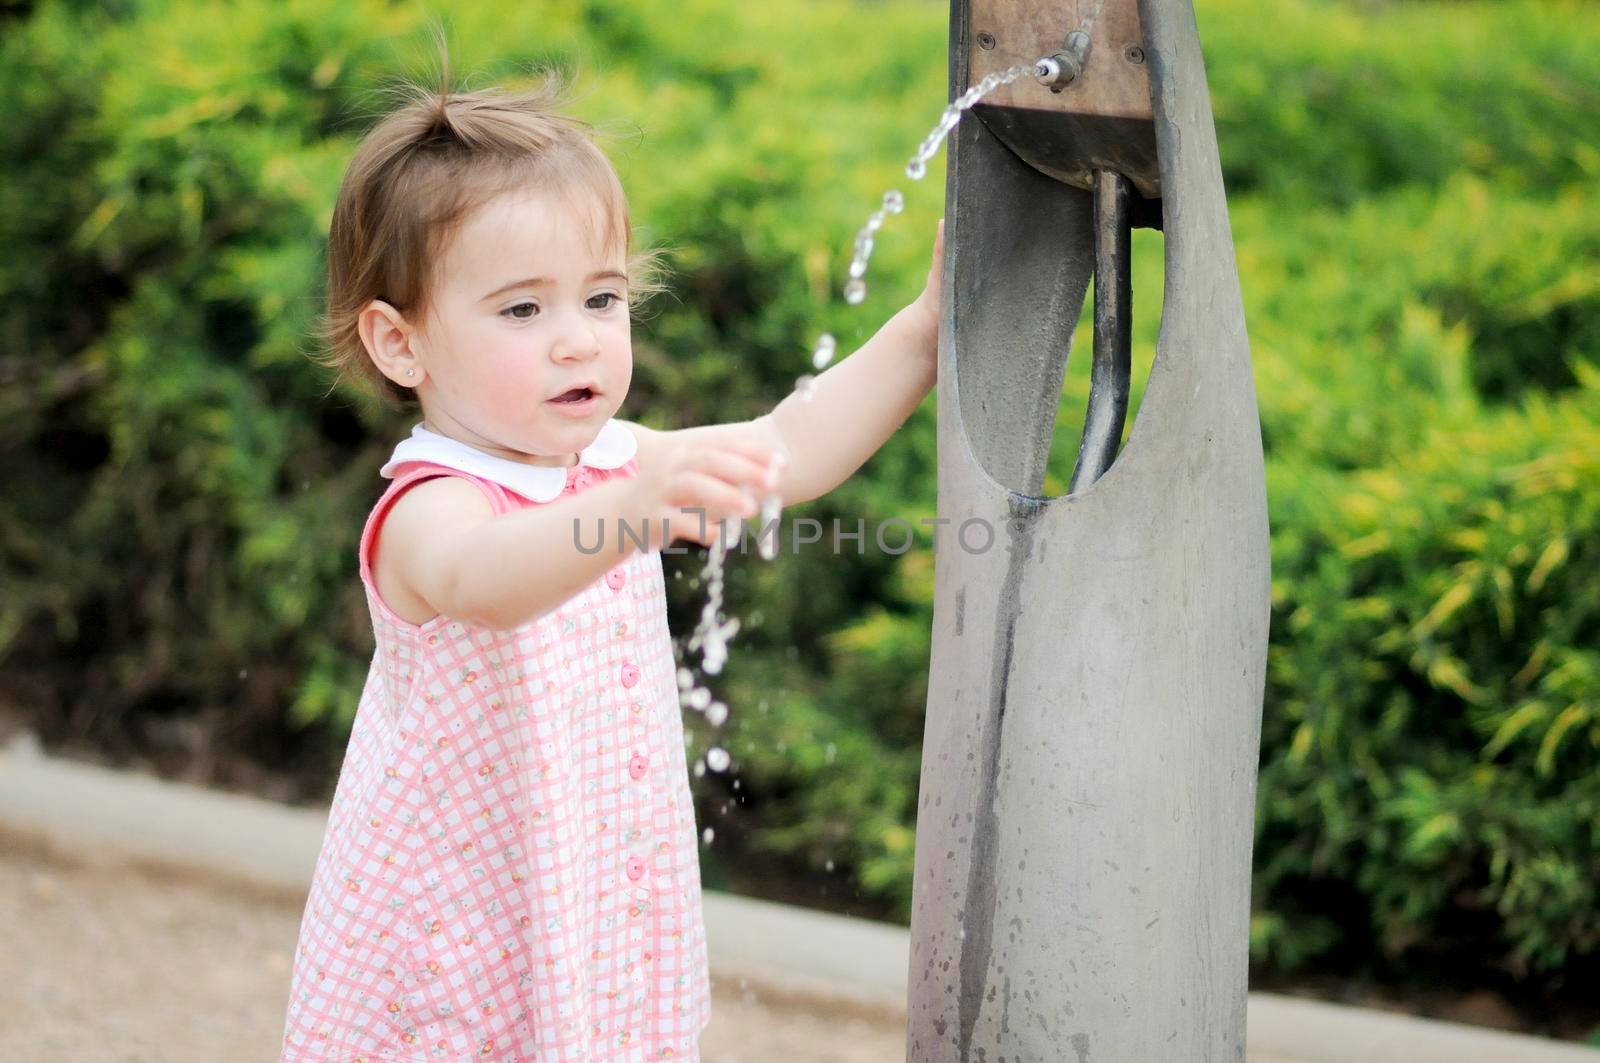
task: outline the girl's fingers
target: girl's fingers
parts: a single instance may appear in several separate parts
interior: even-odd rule
[[[786,447],[775,427],[767,427],[755,422],[755,426],[742,423],[738,425],[718,426],[715,434],[707,437],[707,450],[737,452],[765,466],[787,460]]]
[[[670,503],[674,508],[683,509],[693,508],[705,510],[704,521],[708,530],[720,519],[751,516],[760,509],[752,496],[714,477],[699,472],[688,472],[676,483]],[[685,513],[684,518],[694,524],[697,534],[701,517],[700,513]]]
[[[787,455],[770,444],[763,442],[752,442],[739,445],[727,445],[709,449],[706,453],[707,458],[716,461],[718,468],[731,469],[722,459],[733,459],[745,472],[727,477],[732,481],[763,487],[769,470],[777,477],[781,477],[782,471],[787,463]]]
[[[778,467],[766,464],[743,453],[728,451],[711,450],[702,455],[701,471],[715,476],[736,487],[744,487],[759,491],[773,490],[778,484],[781,474]]]

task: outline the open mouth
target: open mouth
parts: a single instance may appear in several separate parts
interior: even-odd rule
[[[588,388],[574,388],[550,401],[567,404],[576,404],[586,401],[594,396],[594,392]]]

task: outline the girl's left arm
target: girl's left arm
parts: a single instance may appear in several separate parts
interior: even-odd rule
[[[942,272],[943,220],[938,227],[928,281],[920,297],[894,315],[861,349],[817,375],[810,400],[792,393],[756,422],[768,422],[777,432],[788,455],[777,490],[785,507],[808,501],[832,490],[859,469],[907,419],[934,386],[936,378],[940,288]]]

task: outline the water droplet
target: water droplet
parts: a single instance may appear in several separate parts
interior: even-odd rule
[[[851,261],[848,271],[851,278],[859,278],[863,277],[866,271],[867,265],[865,258],[859,255]]]
[[[704,710],[710,702],[711,698],[710,691],[701,685],[690,691],[687,697],[688,705],[698,711]]]
[[[727,751],[719,747],[711,747],[705,755],[705,763],[711,770],[719,772],[725,771],[729,766],[731,759]]]
[[[760,517],[762,530],[757,539],[758,552],[764,560],[772,560],[777,554],[779,549],[777,521],[781,515],[782,503],[780,496],[772,494],[764,498]],[[814,391],[814,382],[807,387],[810,389],[805,397],[810,398],[810,391]]]
[[[809,374],[804,374],[796,379],[795,392],[802,400],[809,400],[815,395],[815,377]]]
[[[677,672],[677,683],[680,690],[689,690],[693,685],[693,675],[687,668],[680,668]]]
[[[835,355],[837,346],[835,338],[829,333],[824,332],[819,338],[813,353],[812,361],[814,368],[821,370],[829,364]]]
[[[830,741],[825,748],[825,762],[829,764],[833,763],[836,756],[836,745]]]
[[[834,861],[830,859],[825,862],[825,870],[831,873],[834,869]]]
[[[882,210],[878,210],[869,216],[865,225],[865,230],[870,233],[874,233],[882,229],[885,219],[885,214]]]
[[[714,830],[710,827],[706,827],[702,833],[703,844],[710,845],[714,837]]]
[[[907,177],[913,180],[919,180],[923,178],[926,172],[926,167],[924,162],[920,159],[913,159],[907,166],[905,172]]]
[[[720,726],[726,721],[728,710],[726,704],[720,701],[714,701],[706,708],[705,715],[708,722],[714,726]]]
[[[900,214],[904,208],[904,196],[899,190],[889,190],[883,196],[883,210],[891,214]]]
[[[697,777],[704,777],[706,766],[704,758],[697,758],[693,768],[693,774]]]
[[[846,302],[852,305],[858,305],[864,300],[866,293],[866,285],[861,279],[855,278],[846,283],[844,290],[844,295]]]

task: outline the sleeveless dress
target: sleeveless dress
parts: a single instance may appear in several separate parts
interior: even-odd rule
[[[398,617],[377,594],[370,553],[387,510],[408,486],[438,475],[463,476],[482,489],[497,515],[558,499],[603,481],[637,474],[632,433],[613,419],[571,468],[529,466],[500,459],[417,426],[381,470],[392,482],[373,508],[361,536],[358,561],[377,643],[352,727],[299,932],[280,1063],[499,1060],[538,1063],[698,1059],[698,1039],[710,1012],[697,842],[660,553],[635,551],[561,606],[513,630],[499,632],[438,615],[418,626]]]

